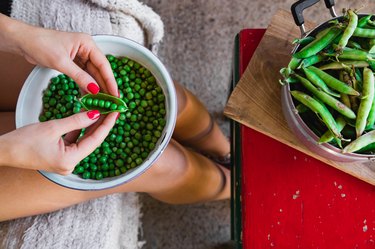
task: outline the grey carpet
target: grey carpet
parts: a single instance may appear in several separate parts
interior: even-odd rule
[[[223,129],[228,134],[228,122],[221,119],[220,115],[226,102],[231,71],[232,53],[235,35],[243,28],[266,28],[273,14],[280,8],[289,9],[294,0],[259,0],[255,1],[247,0],[182,0],[178,1],[168,0],[143,0],[161,16],[165,26],[165,36],[159,51],[159,56],[169,70],[173,78],[186,86],[206,104],[210,112],[216,114]],[[163,204],[150,198],[146,195],[142,195],[141,200],[143,204],[143,236],[147,242],[143,249],[175,248],[184,249],[205,249],[234,248],[227,243],[230,239],[230,201],[224,201],[195,205],[174,206]],[[325,8],[323,0],[311,9],[304,11],[308,19],[319,23],[331,17]],[[360,1],[346,1],[336,1],[338,6],[337,10],[339,14],[342,8],[354,7],[369,6],[370,0]],[[372,9],[364,8],[363,11],[370,12],[375,11],[372,4]]]

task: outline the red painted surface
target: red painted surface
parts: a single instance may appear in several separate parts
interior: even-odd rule
[[[375,187],[327,165],[277,141],[242,125],[242,199],[243,249],[266,248],[327,248],[331,249],[362,248],[375,248]],[[243,72],[253,52],[264,33],[264,30],[244,30],[240,33],[241,53],[241,71]]]

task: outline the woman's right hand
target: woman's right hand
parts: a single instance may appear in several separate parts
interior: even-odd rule
[[[0,166],[8,166],[28,169],[43,170],[64,175],[71,173],[76,165],[84,158],[94,151],[104,140],[115,123],[118,113],[110,113],[103,119],[99,120],[100,116],[99,111],[89,111],[73,115],[63,119],[53,120],[41,123],[32,124],[18,129],[4,135],[0,136]],[[81,129],[94,125],[88,132],[76,142],[77,135]],[[68,134],[63,138],[64,134]]]

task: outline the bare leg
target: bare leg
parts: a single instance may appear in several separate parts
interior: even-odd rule
[[[184,88],[179,84],[175,82],[178,99],[179,101],[178,116],[173,137],[182,144],[189,146],[207,154],[217,156],[226,156],[230,151],[230,145],[228,140],[222,132],[216,122],[212,118],[204,106],[191,92]]]
[[[51,182],[35,171],[6,167],[0,168],[0,203],[0,220],[5,220],[48,212],[56,210],[91,199],[118,192],[145,192],[162,201],[175,204],[190,203],[228,198],[230,194],[230,172],[226,169],[221,167],[204,157],[194,152],[187,150],[176,142],[172,140],[158,161],[143,174],[134,180],[128,183],[115,188],[101,191],[78,191],[65,188]],[[14,113],[0,113],[0,135],[14,129]]]
[[[34,66],[27,62],[24,58],[17,55],[1,52],[0,53],[0,111],[14,111],[15,109],[18,96],[24,82]]]
[[[134,180],[128,183],[112,189],[97,191],[80,191],[68,189],[51,182],[35,171],[8,167],[4,167],[0,168],[0,199],[0,221],[54,211],[65,207],[95,198],[114,193],[123,192],[144,192],[148,193],[155,198],[165,202],[176,204],[187,203],[191,203],[229,198],[230,192],[230,173],[227,169],[222,168],[206,158],[200,155],[185,149],[176,142],[172,140],[159,160],[148,170],[143,174]],[[13,120],[12,115],[0,113],[0,123]],[[10,124],[8,129],[12,129]]]

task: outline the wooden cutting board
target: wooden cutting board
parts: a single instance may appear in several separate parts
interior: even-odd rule
[[[281,105],[281,86],[279,83],[280,76],[279,72],[280,68],[285,67],[291,58],[291,52],[293,48],[292,40],[300,36],[299,28],[294,24],[292,15],[287,11],[283,10],[279,10],[274,16],[242,77],[230,97],[224,111],[225,115],[234,120],[253,129],[307,154],[325,163],[371,184],[375,186],[375,164],[369,161],[362,163],[357,162],[345,163],[328,160],[312,152],[301,143],[290,130],[283,115]],[[310,22],[304,22],[308,30],[314,27],[314,24]]]

